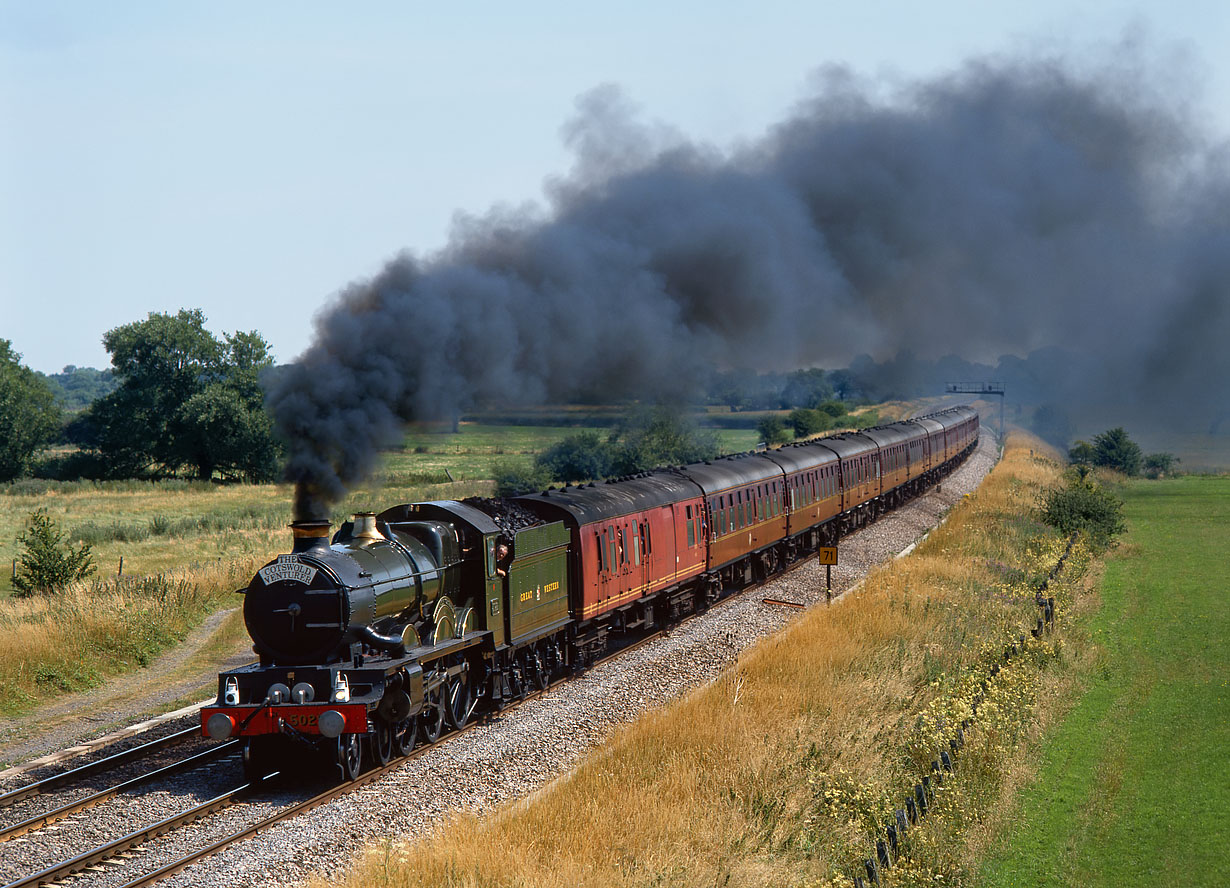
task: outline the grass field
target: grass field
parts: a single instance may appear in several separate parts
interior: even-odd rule
[[[456,434],[448,427],[419,427],[409,432],[402,450],[385,454],[382,475],[388,482],[407,483],[433,483],[447,480],[446,469],[455,480],[492,478],[492,464],[511,464],[526,468],[533,462],[534,456],[565,437],[591,431],[605,437],[611,429],[579,426],[527,426],[487,425],[463,423]],[[754,429],[722,429],[715,430],[722,453],[733,453],[753,449],[760,438]]]
[[[1014,825],[977,880],[982,887],[1035,885],[1152,886],[1230,884],[1230,728],[1230,599],[1226,591],[1226,570],[1230,555],[1230,477],[1190,477],[1154,482],[1133,482],[1124,487],[1129,530],[1123,547],[1107,563],[1101,586],[1102,605],[1087,627],[1101,654],[1076,705],[1048,738],[1041,755],[1038,780],[1023,795],[1011,821]]]

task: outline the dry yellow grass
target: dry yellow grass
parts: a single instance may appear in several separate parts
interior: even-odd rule
[[[122,482],[114,484],[70,484],[30,493],[10,491],[0,497],[0,549],[7,565],[16,554],[15,538],[32,510],[44,509],[72,542],[99,538],[92,548],[98,573],[89,582],[49,597],[0,597],[0,711],[17,712],[58,693],[95,686],[110,676],[147,663],[157,654],[179,642],[212,611],[237,604],[233,591],[246,583],[258,567],[288,545],[291,491],[286,485],[226,486],[178,482],[163,484]],[[374,486],[355,490],[334,516],[399,502],[490,494],[491,482],[466,482],[442,485]],[[8,590],[11,575],[6,569],[0,591]],[[116,581],[121,556],[125,582]]]
[[[90,542],[99,576],[116,576],[122,556],[124,575],[145,575],[202,568],[207,570],[221,562],[267,557],[285,548],[293,492],[288,485],[215,485],[179,482],[162,483],[122,482],[115,485],[70,485],[30,494],[10,493],[0,496],[0,564],[9,565],[18,553],[16,539],[30,513],[43,508],[71,542]],[[375,484],[355,490],[337,510],[337,519],[354,510],[381,509],[396,502],[490,494],[491,482],[465,482],[456,484],[402,485]],[[10,572],[0,572],[0,592],[10,589]]]
[[[1054,546],[1040,544],[1038,527],[1026,516],[1041,489],[1058,477],[1058,467],[1036,439],[1016,435],[1008,441],[1005,457],[976,494],[966,498],[912,556],[872,572],[862,587],[831,608],[813,608],[792,626],[743,655],[722,679],[629,726],[570,774],[529,799],[487,819],[457,815],[422,842],[395,842],[369,852],[343,884],[347,886],[485,886],[784,885],[814,883],[844,872],[864,853],[869,832],[918,775],[905,753],[922,712],[969,668],[1001,650],[1008,631],[1030,626],[1036,611],[1014,577],[1035,576],[1055,562]]]

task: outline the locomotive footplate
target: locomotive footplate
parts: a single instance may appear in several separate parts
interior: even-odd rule
[[[490,632],[478,631],[437,644],[417,647],[402,657],[368,656],[326,667],[285,667],[251,664],[220,675],[218,701],[201,709],[202,736],[218,740],[294,732],[335,738],[339,733],[362,734],[369,732],[369,716],[383,700],[396,712],[399,702],[407,714],[415,714],[423,707],[424,701],[445,684],[469,673],[469,659],[462,654],[490,640]],[[393,703],[393,697],[405,697]]]
[[[202,736],[206,738],[248,737],[284,733],[288,728],[303,734],[335,736],[341,733],[366,733],[368,729],[368,706],[363,703],[323,703],[301,704],[280,704],[203,707],[201,711]]]

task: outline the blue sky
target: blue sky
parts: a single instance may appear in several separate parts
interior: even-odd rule
[[[489,3],[298,3],[0,2],[0,330],[31,367],[53,373],[68,365],[107,367],[103,332],[156,311],[201,307],[215,332],[256,329],[272,343],[277,360],[290,361],[310,343],[312,316],[346,283],[376,272],[385,260],[404,249],[423,256],[444,245],[455,214],[540,199],[545,179],[567,172],[572,161],[559,136],[580,94],[613,82],[650,119],[722,148],[757,138],[806,94],[809,78],[821,64],[844,63],[865,76],[910,79],[949,71],[971,57],[1059,44],[1075,52],[1144,33],[1154,54],[1184,62],[1186,89],[1216,134],[1230,131],[1230,4],[1189,0],[1085,3],[1073,10],[1071,0],[887,2]]]

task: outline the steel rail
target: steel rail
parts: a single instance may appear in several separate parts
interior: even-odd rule
[[[131,748],[118,753],[0,794],[0,808],[8,807],[23,800],[115,767],[167,747],[186,742],[195,736],[200,736],[200,727],[196,726]]]
[[[244,784],[179,814],[169,817],[70,859],[8,884],[3,888],[31,888],[52,883],[114,857],[143,843],[230,805],[269,780],[279,772],[275,772],[258,781]]]
[[[29,832],[39,830],[63,818],[96,806],[128,790],[181,771],[189,770],[204,763],[229,756],[235,752],[239,741],[233,741],[208,749],[189,757],[138,776],[8,827],[0,828],[0,841],[6,841]]]

